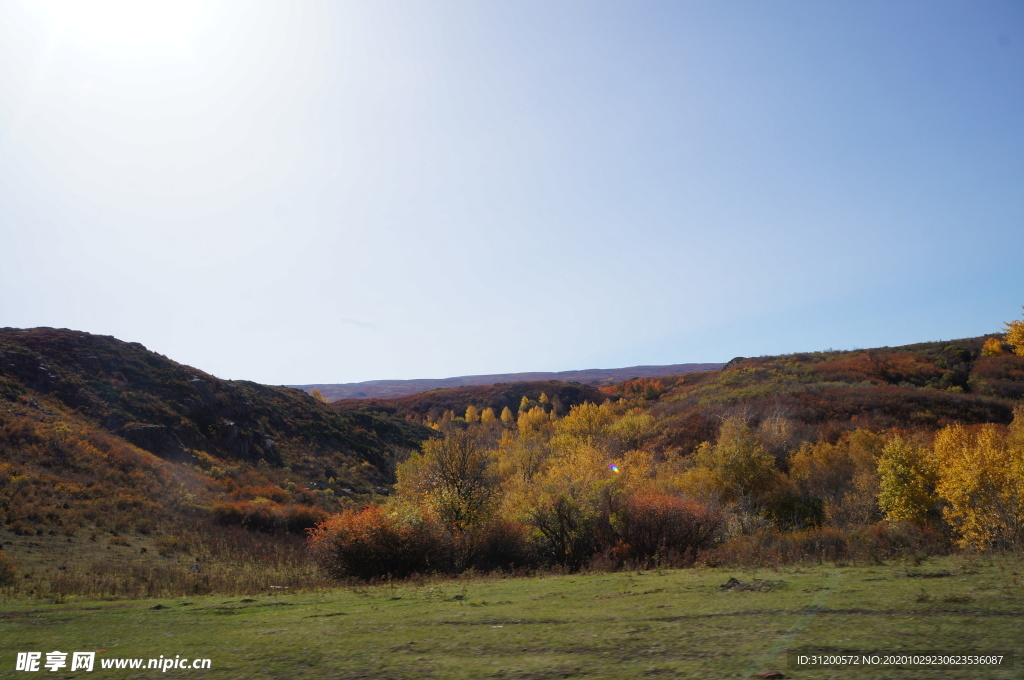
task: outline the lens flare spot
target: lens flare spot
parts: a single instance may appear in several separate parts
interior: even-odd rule
[[[613,463],[609,464],[609,468],[612,472],[617,473],[621,472],[620,471],[618,467],[618,466]]]

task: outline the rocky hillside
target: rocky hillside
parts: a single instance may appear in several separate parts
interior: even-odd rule
[[[240,381],[226,381],[153,352],[139,344],[81,332],[49,328],[23,329],[0,329],[0,400],[39,404],[47,401],[55,412],[64,409],[142,449],[169,461],[190,462],[199,451],[225,461],[290,469],[311,483],[321,478],[342,477],[344,469],[359,470],[351,485],[388,484],[394,455],[416,446],[427,432],[402,420],[333,410],[299,390]]]
[[[335,511],[367,503],[390,491],[396,463],[433,431],[403,420],[366,413],[337,412],[299,390],[221,379],[147,350],[143,345],[75,331],[41,328],[24,330],[0,328],[0,561],[16,571],[19,592],[60,597],[72,591],[106,597],[186,593],[308,585],[313,578],[302,547],[306,531]]]

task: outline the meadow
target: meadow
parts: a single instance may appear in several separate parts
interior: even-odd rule
[[[726,567],[504,578],[491,576],[415,579],[393,584],[270,590],[250,596],[214,595],[135,600],[6,596],[0,615],[0,676],[33,677],[14,670],[17,651],[103,651],[97,658],[209,657],[210,670],[101,670],[92,673],[43,671],[46,677],[289,678],[459,679],[634,678],[741,678],[774,671],[791,678],[1021,678],[1020,667],[912,668],[855,665],[841,668],[790,668],[786,651],[800,650],[809,654],[996,653],[1021,656],[1024,649],[1022,561],[1018,556],[940,557],[870,565],[832,564],[792,565],[774,569]]]

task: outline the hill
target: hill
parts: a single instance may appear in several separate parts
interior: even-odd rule
[[[334,512],[364,522],[414,522],[400,530],[436,542],[435,569],[450,552],[460,564],[557,564],[575,570],[595,558],[612,565],[651,558],[629,536],[628,512],[686,513],[720,533],[704,535],[701,550],[727,536],[726,550],[757,551],[757,541],[784,540],[766,530],[827,532],[821,538],[848,547],[881,531],[880,459],[901,436],[924,452],[945,425],[993,423],[992,437],[1005,437],[1024,396],[1024,361],[989,336],[903,346],[735,359],[719,370],[629,380],[601,387],[561,381],[518,382],[441,389],[394,399],[343,400],[327,405],[296,389],[224,380],[113,337],[45,328],[0,331],[0,575],[9,554],[18,568],[18,592],[149,596],[326,583],[326,574],[315,571],[303,542],[304,532]],[[439,524],[451,500],[425,466],[444,446],[407,460],[426,438],[452,436],[480,455],[479,491],[499,521],[472,527],[470,553],[455,553]],[[941,546],[962,538],[935,502],[921,511],[937,533],[899,538]],[[358,509],[393,493],[397,467],[405,476],[398,493],[403,514],[387,517]],[[728,455],[751,455],[755,476],[732,479]],[[462,416],[469,407],[509,411],[519,420]],[[583,522],[568,534],[551,530],[553,520]],[[720,507],[730,524],[715,524]]]
[[[1011,354],[1007,342],[984,337],[877,349],[736,359],[720,371],[631,380],[600,389],[599,397],[566,409],[561,399],[523,397],[514,414],[499,386],[446,390],[372,404],[421,419],[442,434],[397,468],[396,512],[373,507],[332,518],[312,536],[311,549],[321,567],[336,576],[369,579],[431,570],[455,574],[466,570],[559,565],[568,570],[662,564],[684,565],[726,553],[743,562],[757,562],[765,554],[784,561],[862,554],[878,560],[904,553],[941,554],[955,545],[968,550],[1019,549],[1024,511],[1019,465],[1024,458],[1024,357]],[[381,534],[407,536],[400,552],[389,542],[367,540],[368,527]],[[509,409],[500,416],[479,409],[501,398]]]
[[[345,399],[388,399],[431,391],[436,389],[488,385],[503,383],[558,381],[581,383],[591,385],[609,385],[633,378],[666,376],[719,369],[725,364],[719,363],[690,363],[672,365],[638,366],[610,369],[591,369],[556,372],[536,372],[463,376],[439,379],[379,380],[355,383],[296,385],[292,386],[310,392],[317,388],[330,402]]]
[[[164,459],[178,462],[191,460],[200,451],[220,459],[288,468],[313,480],[334,469],[368,462],[376,469],[372,482],[387,483],[392,449],[415,445],[424,434],[403,421],[329,409],[299,390],[244,381],[225,381],[147,350],[141,344],[73,331],[44,328],[27,330],[0,329],[0,399],[47,398],[104,429]]]
[[[286,564],[291,578],[298,578],[296,565],[304,565],[303,533],[330,513],[390,491],[395,464],[432,432],[404,420],[363,413],[336,411],[297,389],[223,380],[145,349],[141,344],[62,329],[41,328],[24,330],[0,328],[0,544],[25,573],[26,589],[53,592],[62,589],[110,593],[159,592],[168,588],[208,590],[240,579],[241,565],[260,563],[259,579],[276,579]],[[67,556],[76,555],[91,586],[68,581]],[[199,580],[189,568],[197,559],[210,566]]]
[[[770,420],[787,422],[787,443],[837,438],[841,433],[860,427],[876,431],[894,428],[913,428],[933,431],[952,423],[1009,423],[1015,406],[1024,396],[1024,358],[1009,354],[982,357],[982,347],[989,336],[974,338],[860,350],[816,352],[734,359],[722,369],[656,377],[640,377],[601,387],[554,381],[510,383],[442,389],[390,399],[343,399],[331,404],[341,411],[389,415],[419,422],[436,422],[446,410],[460,417],[470,405],[480,410],[490,407],[498,414],[506,405],[515,414],[523,397],[536,402],[542,392],[548,396],[557,415],[562,415],[582,402],[600,403],[606,400],[635,400],[656,420],[658,433],[650,446],[691,452],[700,442],[713,440],[724,417],[741,414],[754,426]]]
[[[950,424],[1010,423],[1014,407],[1024,396],[1024,358],[1009,353],[998,356],[982,356],[982,347],[989,336],[973,338],[861,350],[820,352],[750,358],[736,358],[720,371],[661,379],[652,394],[649,381],[628,381],[606,390],[611,395],[630,396],[647,389],[651,414],[660,422],[660,435],[654,445],[691,450],[702,441],[712,439],[722,418],[739,414],[755,425],[771,420],[788,422],[790,442],[835,438],[858,427],[876,431],[894,428],[909,428],[933,431]]]

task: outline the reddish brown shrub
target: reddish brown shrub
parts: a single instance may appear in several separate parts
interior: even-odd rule
[[[392,577],[401,578],[414,574],[448,571],[451,565],[448,557],[452,552],[450,541],[436,521],[426,517],[399,517],[386,513],[380,506],[368,506],[360,511],[347,510],[321,523],[309,533],[309,546],[316,562],[331,577],[370,580]]]
[[[893,558],[945,553],[949,551],[949,538],[931,527],[889,522],[879,523],[853,530],[845,530],[835,527],[815,527],[804,531],[790,532],[766,531],[735,537],[701,556],[711,566],[723,565],[734,566],[771,566],[801,562],[833,562],[847,560],[878,562]]]
[[[15,582],[16,573],[16,569],[13,563],[6,555],[3,551],[0,551],[0,587],[11,585]]]
[[[537,566],[538,554],[529,538],[529,526],[510,520],[496,520],[477,529],[471,537],[468,565],[478,571],[513,571],[518,568]]]
[[[619,543],[611,550],[617,558],[642,564],[674,562],[684,555],[695,555],[697,551],[710,547],[721,531],[722,523],[720,516],[705,505],[676,496],[660,494],[646,494],[623,498],[613,513],[612,522]]]
[[[240,526],[247,529],[271,533],[292,533],[302,535],[327,518],[327,513],[321,509],[300,505],[283,505],[270,501],[240,501],[236,502],[219,503],[212,508],[212,516],[217,523],[227,526]]]
[[[241,486],[233,491],[232,496],[237,500],[251,500],[259,498],[267,499],[280,504],[284,504],[289,503],[292,499],[288,491],[272,484],[259,485],[261,486],[249,485]]]

